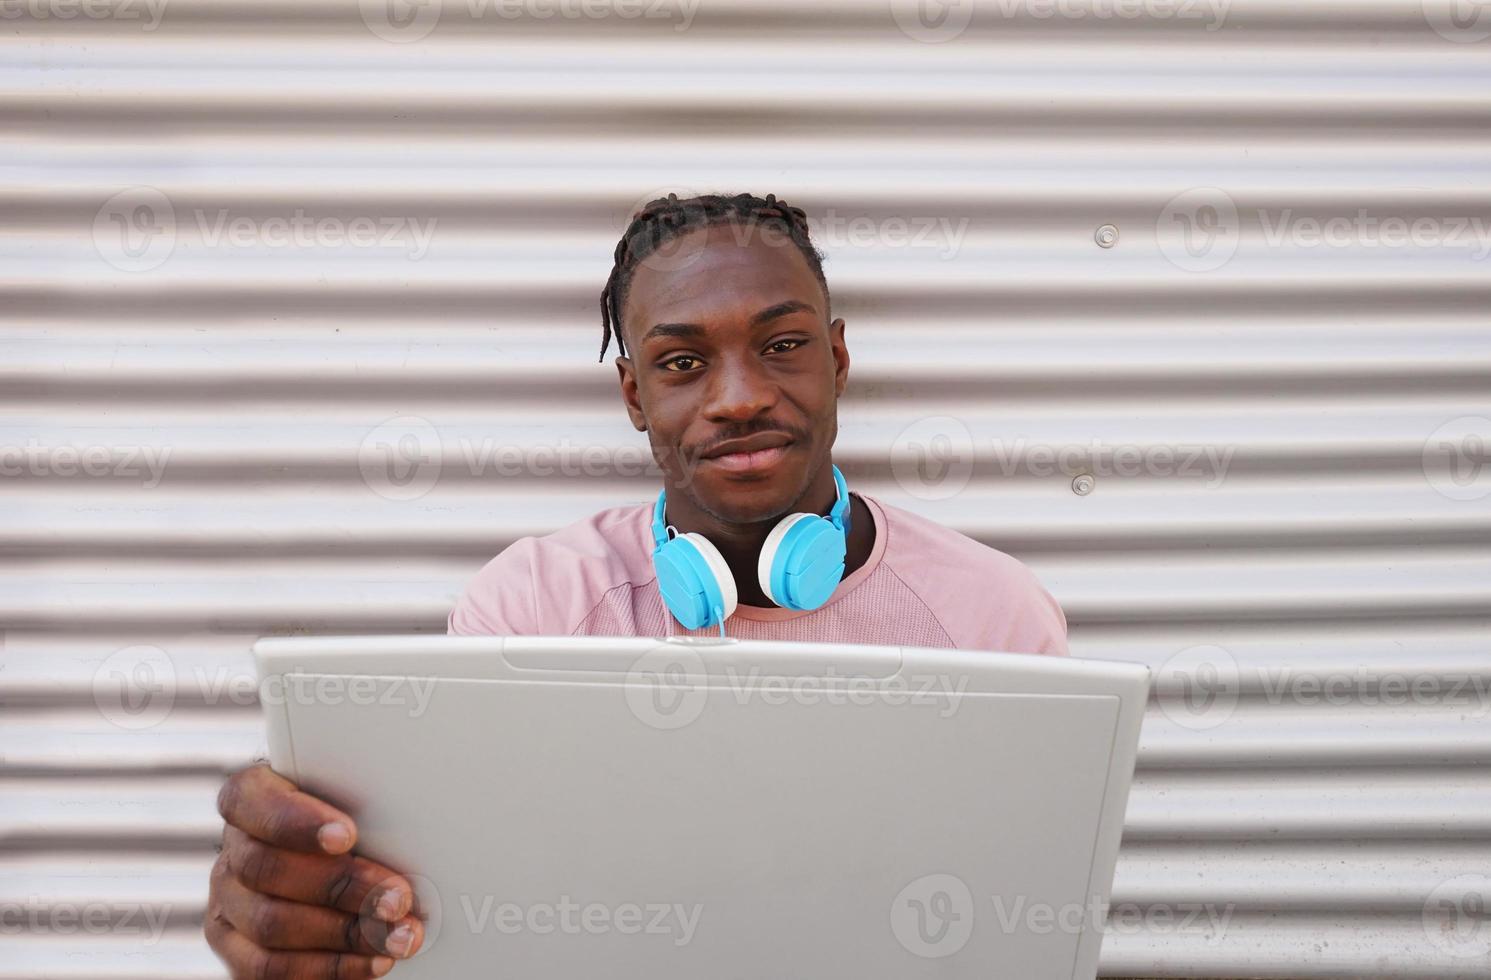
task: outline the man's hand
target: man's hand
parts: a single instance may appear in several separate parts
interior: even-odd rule
[[[351,818],[259,764],[234,775],[224,785],[217,803],[226,824],[221,853],[212,871],[204,932],[211,947],[227,965],[234,980],[355,980],[386,975],[397,960],[413,955],[423,941],[423,925],[412,915],[414,896],[410,882],[387,868],[351,853],[358,832]]]

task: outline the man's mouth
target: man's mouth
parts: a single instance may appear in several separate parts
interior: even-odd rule
[[[752,452],[729,453],[708,458],[707,462],[733,472],[747,472],[765,469],[775,465],[788,451],[786,445]]]
[[[779,462],[786,454],[793,442],[790,436],[779,432],[770,432],[754,435],[743,439],[729,440],[713,447],[701,455],[702,461],[733,473],[742,473],[767,469]]]

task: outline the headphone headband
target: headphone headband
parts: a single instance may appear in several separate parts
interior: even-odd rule
[[[827,517],[837,529],[847,532],[848,527],[849,503],[848,489],[844,478],[836,465],[831,465],[832,474],[834,479],[836,490],[836,500]]]
[[[659,493],[654,509],[652,523],[652,531],[656,549],[662,547],[668,540],[666,527],[663,522],[664,518],[666,489]]]

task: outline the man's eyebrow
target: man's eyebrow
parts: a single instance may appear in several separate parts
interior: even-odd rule
[[[659,323],[651,327],[644,335],[642,339],[644,342],[656,336],[661,337],[698,337],[704,333],[704,328],[698,324],[682,323]]]
[[[804,312],[816,315],[817,311],[811,304],[798,300],[787,300],[766,308],[754,315],[751,320],[751,326],[757,326],[792,313]]]
[[[801,312],[816,314],[816,309],[808,303],[798,300],[786,300],[761,310],[752,317],[750,323],[754,327],[789,314]],[[701,325],[689,323],[658,323],[649,328],[642,338],[643,343],[654,337],[679,337],[692,338],[702,336],[706,331]]]

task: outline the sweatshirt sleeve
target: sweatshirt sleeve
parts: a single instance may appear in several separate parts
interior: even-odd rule
[[[1063,656],[1069,656],[1068,628],[1064,610],[1031,570],[1023,567],[1026,599],[1019,607],[1019,614],[1014,618],[1006,643],[1008,651]]]
[[[486,564],[470,581],[448,616],[448,633],[452,635],[489,635],[512,636],[539,634],[533,574],[534,538],[523,538],[515,542]]]

